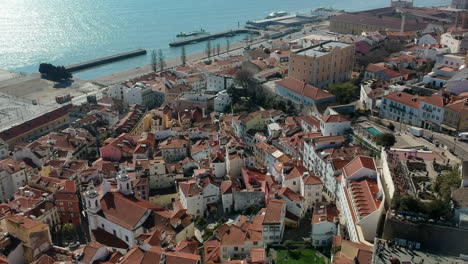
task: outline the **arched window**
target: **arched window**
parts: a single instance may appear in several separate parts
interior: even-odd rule
[[[97,208],[98,205],[98,201],[96,199],[95,201],[95,205]]]
[[[129,190],[130,189],[129,184],[128,182],[127,184],[127,190]]]
[[[91,207],[91,203],[88,199],[88,207]]]

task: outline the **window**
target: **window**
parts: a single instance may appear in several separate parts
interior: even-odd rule
[[[129,241],[128,236],[125,236],[125,239],[128,243]]]
[[[113,230],[113,235],[116,236],[116,230]]]
[[[234,247],[234,251],[238,251],[238,247]]]

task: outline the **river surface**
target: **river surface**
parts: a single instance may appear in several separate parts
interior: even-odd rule
[[[209,32],[221,31],[245,25],[245,21],[259,19],[274,11],[282,11],[308,13],[318,7],[330,7],[352,11],[388,6],[390,1],[383,0],[220,0],[100,0],[0,0],[0,68],[19,72],[30,73],[37,72],[39,63],[48,62],[59,65],[68,65],[139,48],[150,50],[162,49],[166,58],[180,56],[181,48],[169,48],[168,43],[174,40],[177,33],[197,30],[202,28]],[[150,63],[150,54],[76,73],[75,76],[86,79],[90,79],[133,68]],[[447,5],[450,0],[416,0],[416,6]],[[187,46],[186,53],[204,50],[206,46],[205,42]],[[230,39],[231,43],[242,40],[246,36],[237,36]],[[225,45],[227,39],[218,39],[218,43]]]

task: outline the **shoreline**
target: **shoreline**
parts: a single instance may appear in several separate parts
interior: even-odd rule
[[[150,63],[139,67],[124,71],[118,72],[92,79],[82,79],[82,80],[91,82],[106,86],[121,83],[134,78],[153,72]],[[211,58],[216,58],[223,55],[242,55],[244,48],[248,45],[245,40],[231,43],[229,51],[226,50],[227,46],[226,45],[220,46],[220,55],[211,56]],[[187,54],[186,57],[186,62],[193,62],[207,59],[207,57],[204,50],[203,51]],[[166,60],[166,70],[168,70],[182,65],[182,63],[180,57],[171,58]],[[280,39],[265,39],[261,37],[256,37],[250,45],[254,46]],[[318,27],[329,26],[329,19],[310,24],[309,26]],[[300,34],[299,38],[288,39],[287,41],[293,41],[301,38],[303,35],[297,32],[292,33],[282,37],[282,39],[295,34]]]
[[[124,82],[131,79],[153,72],[150,64],[146,64],[139,67],[124,71],[114,73],[100,77],[92,79],[82,79],[82,80],[100,84],[103,85],[108,86]],[[244,41],[230,43],[230,51],[226,50],[227,46],[220,46],[220,54],[209,57],[211,58],[216,58],[222,55],[238,55],[237,53],[244,50],[244,49],[248,44]],[[186,62],[194,62],[206,59],[208,59],[204,51],[200,51],[186,55]],[[166,59],[166,66],[165,70],[169,70],[182,65],[182,62],[180,56],[174,58]],[[253,41],[251,45],[257,45],[261,43],[269,41],[269,39],[258,38]]]

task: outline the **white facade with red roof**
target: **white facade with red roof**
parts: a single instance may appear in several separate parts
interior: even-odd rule
[[[328,136],[345,135],[350,128],[351,130],[351,121],[349,120],[345,117],[341,115],[337,114],[333,115],[326,115],[319,117],[320,123],[320,130],[323,136]]]
[[[187,210],[189,214],[196,216],[202,216],[206,214],[211,205],[216,205],[220,198],[220,189],[218,185],[214,183],[210,176],[202,178],[191,178],[185,181],[179,182],[178,187],[179,198],[183,208]]]
[[[343,218],[351,241],[364,243],[373,242],[377,231],[378,225],[384,211],[384,193],[374,159],[369,157],[362,156],[358,156],[350,162],[343,168],[343,172],[340,184],[338,190],[338,202],[337,204]]]
[[[296,104],[308,106],[317,105],[328,103],[332,103],[336,101],[336,99],[334,95],[326,91],[308,84],[299,80],[289,77],[283,80],[275,82],[275,92],[279,95],[284,97]]]
[[[314,175],[310,174],[305,175],[301,177],[301,182],[300,193],[304,199],[304,211],[308,211],[312,210],[312,209],[316,203],[318,203],[322,201],[322,196],[323,184],[322,180],[318,177]]]
[[[281,242],[282,240],[285,227],[286,207],[284,201],[277,199],[271,199],[267,205],[265,211],[262,211],[262,215],[264,216],[262,223],[262,234],[264,243],[268,243]]]
[[[312,216],[311,227],[311,233],[312,245],[316,247],[323,247],[331,244],[333,236],[336,235],[337,231],[338,224],[339,218],[338,219],[339,214],[338,210],[332,205],[328,205],[319,203],[314,207],[314,211]]]
[[[421,97],[416,96],[403,92],[395,91],[388,94],[383,97],[382,104],[380,108],[380,117],[408,124],[419,127],[421,124],[420,112],[419,111],[420,107]]]
[[[421,113],[422,127],[427,129],[439,127],[443,122],[445,110],[444,106],[448,103],[448,99],[442,96],[437,94],[433,94],[433,95],[425,98],[421,100],[420,107]]]
[[[286,202],[286,215],[291,214],[296,216],[292,218],[297,218],[297,220],[295,219],[291,219],[297,221],[303,217],[305,212],[304,207],[304,201],[305,201],[304,197],[288,188],[289,187],[283,187],[278,191],[277,196],[279,198]]]
[[[125,171],[121,171],[117,177],[118,191],[116,192],[111,191],[111,187],[108,181],[103,182],[100,193],[95,190],[93,183],[89,184],[87,190],[84,194],[84,198],[89,224],[89,230],[94,241],[104,244],[109,248],[113,248],[121,252],[125,253],[128,248],[133,247],[136,243],[136,237],[140,234],[148,231],[149,227],[145,224],[152,214],[153,210],[158,210],[158,208],[145,201],[137,199],[132,193],[130,184],[130,180]]]

